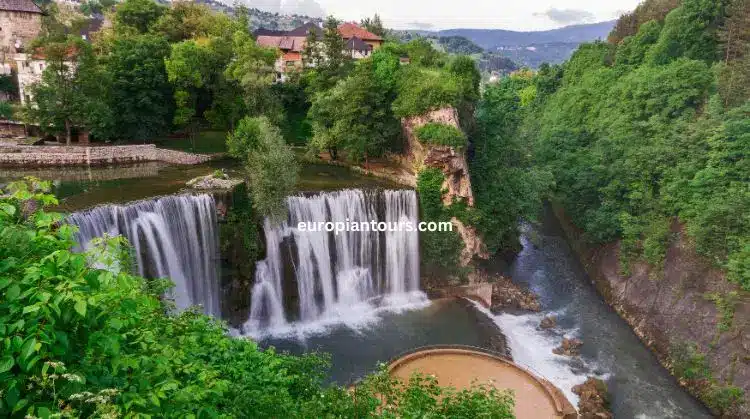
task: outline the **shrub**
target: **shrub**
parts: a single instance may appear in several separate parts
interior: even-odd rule
[[[416,135],[420,141],[427,144],[443,146],[449,146],[458,149],[465,147],[467,142],[466,135],[459,129],[454,126],[441,123],[428,123],[416,130]]]
[[[461,273],[459,266],[460,254],[463,248],[463,242],[456,231],[445,232],[420,232],[421,254],[421,262],[424,270],[429,275],[457,275]],[[442,199],[443,191],[442,187],[444,176],[441,170],[436,168],[426,168],[418,174],[417,187],[422,215],[421,220],[427,222],[445,222],[451,220],[451,209],[444,207]]]
[[[0,340],[4,346],[0,357],[0,417],[227,417],[285,417],[473,417],[512,418],[513,400],[509,393],[481,386],[461,392],[440,388],[434,379],[415,376],[407,384],[388,376],[384,371],[369,377],[353,390],[323,386],[328,360],[318,355],[292,356],[260,349],[253,341],[228,337],[225,324],[192,310],[173,315],[173,305],[159,296],[172,284],[167,280],[145,280],[127,273],[127,250],[122,239],[105,239],[88,254],[71,253],[73,226],[62,223],[63,215],[44,212],[44,207],[58,202],[46,193],[50,185],[32,180],[13,184],[0,194]]]
[[[455,76],[444,70],[419,68],[415,66],[405,70],[400,80],[398,96],[391,106],[396,116],[401,118],[423,114],[430,111],[444,107],[457,105],[461,98],[462,89]]]

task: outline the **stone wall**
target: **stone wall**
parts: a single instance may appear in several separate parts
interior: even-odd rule
[[[4,121],[0,121],[0,137],[8,138],[17,137],[26,137],[25,125],[19,123],[11,121],[6,121],[2,120]]]
[[[174,164],[199,164],[211,160],[211,156],[157,148],[152,144],[144,145],[106,146],[87,147],[77,146],[46,146],[0,145],[0,166],[60,166],[83,165],[101,165],[158,161]]]
[[[745,403],[741,412],[734,412],[725,417],[750,417],[750,300],[747,293],[725,280],[725,274],[696,253],[690,239],[680,224],[674,223],[671,230],[675,238],[667,250],[663,270],[656,270],[643,262],[635,263],[629,275],[622,275],[619,257],[619,243],[593,248],[586,245],[579,231],[568,221],[560,208],[555,208],[556,212],[567,235],[599,292],[604,298],[632,328],[638,337],[654,352],[661,363],[670,370],[673,365],[672,352],[677,345],[694,344],[706,357],[712,376],[721,384],[734,384],[745,391]],[[724,314],[711,299],[712,295],[725,295],[736,291],[739,297],[732,303],[733,313],[730,326],[725,330],[720,329]],[[702,382],[680,381],[692,394],[705,401],[707,389]]]
[[[402,126],[406,140],[405,154],[415,173],[425,167],[432,167],[440,169],[444,175],[445,179],[442,186],[447,192],[443,195],[443,202],[445,206],[451,205],[454,199],[464,200],[469,206],[474,206],[474,201],[468,164],[464,150],[458,150],[448,146],[437,146],[422,144],[417,137],[416,130],[428,123],[435,122],[453,126],[461,130],[458,112],[455,108],[449,107],[432,111],[423,115],[406,118],[402,120]],[[461,266],[468,266],[474,258],[483,259],[488,259],[489,255],[483,242],[473,226],[466,226],[458,220],[453,217],[452,222],[457,229],[464,244],[460,257]]]
[[[402,121],[403,130],[407,141],[405,152],[415,168],[419,169],[423,165],[429,167],[435,167],[440,168],[445,176],[444,188],[448,191],[443,198],[446,205],[450,204],[454,197],[464,199],[470,206],[474,205],[474,200],[468,166],[464,150],[458,151],[451,147],[443,146],[432,146],[421,144],[414,131],[428,123],[435,122],[454,126],[461,130],[457,109],[453,108],[443,108],[423,115],[407,118]]]
[[[3,28],[0,32],[0,52],[7,54],[13,54],[17,52],[15,46],[16,40],[20,40],[23,47],[27,46],[32,40],[38,36],[41,30],[41,13],[35,13],[11,11],[0,11],[0,28]],[[7,61],[12,57],[0,57],[3,61]]]

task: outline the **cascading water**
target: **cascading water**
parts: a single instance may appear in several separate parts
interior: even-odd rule
[[[173,298],[178,309],[182,310],[194,305],[201,305],[205,313],[218,318],[221,314],[219,299],[219,253],[216,205],[212,196],[204,194],[172,196],[143,201],[124,206],[116,205],[103,206],[70,215],[66,221],[78,227],[77,240],[79,252],[89,248],[93,239],[101,237],[107,234],[111,236],[124,235],[135,248],[135,260],[139,275],[149,278],[170,278],[175,284],[168,297]]]
[[[416,192],[407,190],[367,191],[356,190],[345,190],[308,196],[296,196],[287,198],[288,220],[276,225],[267,220],[264,225],[267,251],[266,259],[258,263],[252,295],[250,319],[245,326],[246,331],[253,333],[263,329],[273,329],[288,325],[292,313],[298,313],[297,321],[308,323],[321,319],[345,319],[379,306],[408,303],[416,298],[422,301],[424,297],[419,291],[419,255],[418,232],[390,228],[383,232],[373,226],[372,222],[394,226],[400,222],[418,226],[418,212]],[[345,223],[358,228],[336,233],[324,230],[322,223]],[[284,255],[289,255],[295,271],[285,278]],[[297,228],[304,222],[307,228]]]

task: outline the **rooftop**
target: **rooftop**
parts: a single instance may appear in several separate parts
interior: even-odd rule
[[[338,28],[339,32],[344,39],[348,39],[356,37],[362,40],[369,41],[381,41],[384,39],[379,36],[370,32],[354,23],[348,22],[341,24]]]

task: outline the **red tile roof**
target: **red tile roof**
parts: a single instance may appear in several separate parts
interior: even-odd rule
[[[260,46],[272,48],[278,48],[283,51],[291,51],[300,52],[304,49],[305,41],[305,37],[275,36],[262,35],[257,37],[257,44]]]
[[[348,22],[342,24],[338,27],[338,31],[344,39],[350,39],[356,37],[365,41],[381,41],[384,39],[370,32],[354,23]]]

